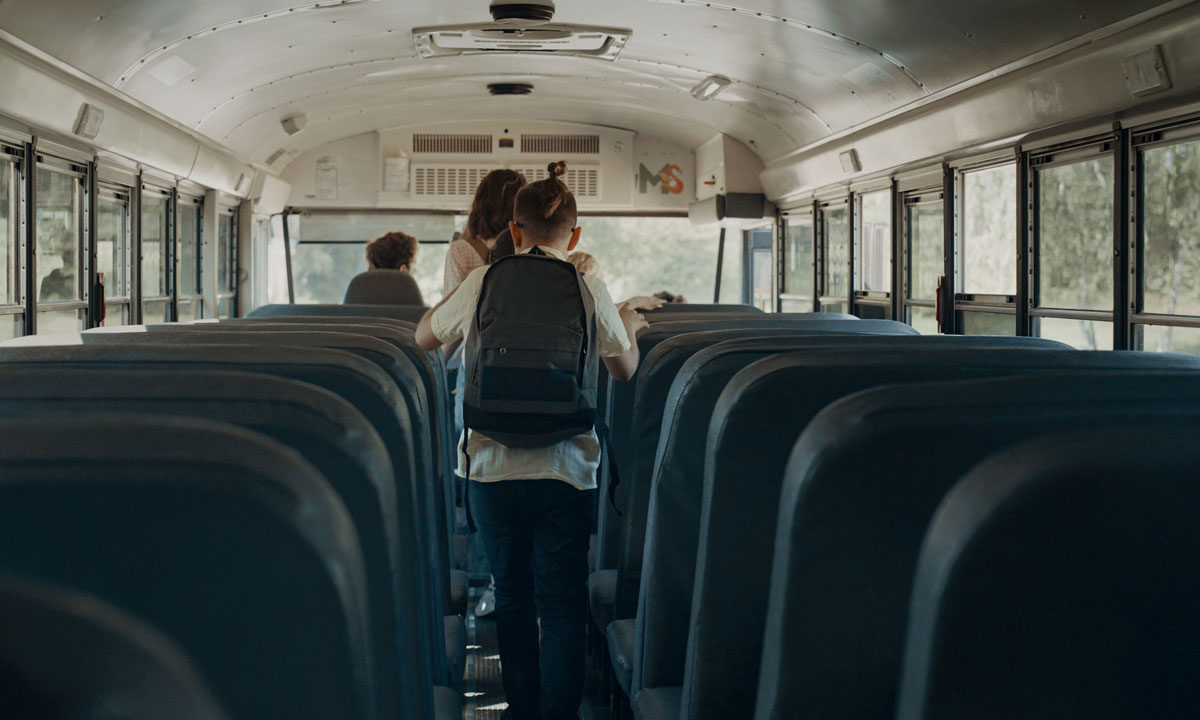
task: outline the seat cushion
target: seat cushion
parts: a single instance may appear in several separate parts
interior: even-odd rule
[[[682,696],[682,687],[676,686],[660,687],[645,688],[639,691],[632,705],[635,720],[679,720],[680,716]]]
[[[434,717],[438,720],[462,720],[462,705],[459,693],[452,688],[436,686],[433,688],[434,708]]]
[[[454,569],[450,571],[450,612],[459,615],[465,615],[467,608],[469,589],[469,581],[468,574],[462,570]]]
[[[634,649],[635,619],[622,619],[613,621],[608,624],[607,637],[611,662],[619,685],[628,697],[632,684]]]
[[[445,653],[450,676],[447,680],[452,687],[458,688],[461,684],[465,668],[466,652],[465,644],[466,638],[466,624],[463,618],[457,615],[444,616]]]
[[[593,620],[601,632],[605,632],[608,625],[612,618],[617,583],[618,573],[617,569],[605,569],[592,572],[588,577],[589,605]]]

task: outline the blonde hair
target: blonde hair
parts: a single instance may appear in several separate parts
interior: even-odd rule
[[[586,252],[576,251],[567,256],[567,261],[574,265],[579,272],[599,277],[599,262],[594,256]]]

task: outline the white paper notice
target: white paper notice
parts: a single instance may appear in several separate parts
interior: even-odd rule
[[[384,191],[408,192],[410,187],[409,164],[409,157],[393,157],[385,160]]]
[[[338,196],[338,172],[336,166],[318,166],[316,172],[316,187],[318,200],[329,201],[336,200]]]

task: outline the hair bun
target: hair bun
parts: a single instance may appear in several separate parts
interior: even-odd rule
[[[560,161],[556,162],[552,162],[548,164],[547,169],[550,177],[557,177],[565,175],[567,171],[567,166],[565,161]]]

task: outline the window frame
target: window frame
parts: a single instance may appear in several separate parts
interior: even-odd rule
[[[902,258],[901,266],[901,320],[912,326],[912,308],[922,308],[931,309],[936,313],[938,306],[936,287],[933,299],[914,298],[913,293],[913,238],[911,222],[913,209],[937,205],[942,214],[942,262],[939,276],[944,280],[946,258],[945,237],[946,221],[944,185],[912,189],[904,191],[899,194],[900,241]]]
[[[851,268],[849,278],[851,298],[851,313],[861,317],[869,313],[872,318],[893,319],[893,299],[895,291],[896,243],[896,182],[890,179],[886,185],[866,186],[855,190],[852,195],[850,261]],[[890,257],[884,275],[888,280],[889,290],[868,290],[858,289],[861,263],[863,232],[863,202],[865,195],[886,194],[889,202],[890,231],[887,245]]]
[[[198,312],[196,319],[204,319],[204,264],[205,256],[204,197],[183,192],[176,189],[174,205],[175,248],[174,277],[173,286],[174,306],[173,317],[179,322],[179,302],[188,300]],[[196,231],[194,257],[196,262],[194,293],[186,295],[181,293],[179,280],[182,272],[180,265],[182,259],[181,244],[182,211],[183,207],[194,207],[196,214],[195,223]]]
[[[238,316],[238,247],[239,217],[238,206],[225,203],[218,205],[216,216],[217,226],[214,230],[217,276],[216,281],[216,296],[213,301],[217,318],[225,319]],[[229,226],[226,242],[222,244],[220,235],[222,222],[228,218]],[[220,286],[220,275],[222,260],[221,253],[225,254],[224,261],[227,283],[225,287]],[[221,310],[223,303],[228,303],[226,311]]]
[[[778,312],[784,312],[783,303],[792,302],[807,303],[807,309],[800,312],[816,312],[818,308],[818,291],[819,287],[818,268],[818,253],[817,210],[815,202],[805,206],[782,212],[780,227],[780,266],[777,281],[779,289],[776,308]],[[807,224],[811,229],[811,251],[812,259],[808,266],[811,283],[811,291],[807,294],[792,293],[787,281],[788,275],[788,262],[790,258],[790,228]]]
[[[1113,165],[1113,234],[1109,245],[1115,249],[1120,241],[1115,235],[1115,228],[1120,214],[1115,199],[1120,190],[1120,168],[1118,164],[1120,137],[1114,133],[1100,136],[1086,137],[1024,154],[1025,211],[1027,216],[1021,254],[1027,261],[1019,262],[1026,292],[1021,307],[1028,313],[1027,327],[1031,336],[1041,337],[1041,320],[1046,319],[1093,321],[1110,323],[1113,327],[1113,347],[1119,347],[1121,333],[1117,326],[1115,309],[1121,303],[1119,286],[1115,283],[1109,309],[1103,310],[1044,306],[1041,301],[1042,234],[1041,229],[1041,174],[1046,171],[1107,158]],[[1117,256],[1114,252],[1111,271],[1115,278],[1119,272]]]
[[[816,243],[817,257],[814,261],[818,264],[817,311],[824,311],[829,306],[844,305],[847,313],[851,312],[853,305],[853,231],[854,215],[850,192],[841,195],[822,198],[816,204]],[[828,212],[844,209],[847,214],[847,260],[846,273],[847,294],[841,297],[829,294],[829,243],[827,218]]]
[[[122,324],[133,323],[134,273],[133,267],[135,223],[133,213],[137,204],[134,199],[135,188],[114,182],[98,180],[95,184],[94,201],[96,209],[102,197],[124,202],[126,211],[125,238],[125,269],[128,291],[125,295],[114,295],[109,293],[109,285],[105,285],[104,312],[106,320],[115,306],[122,314]],[[98,254],[98,233],[94,231],[92,254],[95,259],[95,270],[93,277],[98,274],[99,261]],[[95,216],[98,224],[99,218],[98,210]]]
[[[1145,199],[1145,152],[1153,149],[1200,141],[1200,117],[1194,115],[1133,129],[1125,133],[1129,171],[1127,178],[1133,197],[1127,209],[1130,252],[1125,275],[1128,297],[1126,302],[1129,312],[1127,333],[1129,349],[1144,350],[1144,334],[1148,327],[1177,328],[1200,328],[1200,315],[1168,314],[1145,312],[1146,265],[1145,256],[1146,247],[1144,207]]]
[[[26,265],[25,279],[26,285],[26,334],[37,334],[38,318],[43,313],[75,311],[80,330],[87,328],[91,320],[89,279],[92,275],[91,258],[91,202],[90,181],[93,173],[91,163],[68,159],[39,150],[35,147],[25,184],[26,200],[26,227],[23,236],[26,244],[23,253]],[[76,271],[78,279],[78,300],[41,302],[37,270],[37,237],[35,220],[37,208],[37,171],[42,168],[76,178],[79,203],[76,238]]]
[[[10,173],[10,197],[11,203],[9,250],[12,263],[9,280],[13,293],[13,302],[0,301],[0,322],[12,322],[19,331],[14,336],[24,335],[27,331],[27,269],[26,265],[27,239],[26,229],[27,225],[27,156],[25,147],[0,141],[0,167]]]
[[[953,166],[953,248],[954,290],[952,306],[954,331],[960,334],[965,326],[965,313],[981,312],[1016,316],[1016,336],[1024,335],[1021,319],[1018,309],[1018,297],[1022,292],[1024,274],[1021,270],[1022,259],[1027,256],[1021,250],[1019,229],[1024,226],[1023,217],[1025,184],[1021,176],[1024,165],[1021,157],[1011,151],[1000,156]],[[1016,174],[1016,224],[1012,229],[1011,241],[1017,250],[1017,267],[1013,270],[1018,289],[1014,295],[963,292],[964,287],[966,258],[965,250],[965,210],[966,204],[965,189],[966,177],[971,173],[990,170],[1012,165]]]

